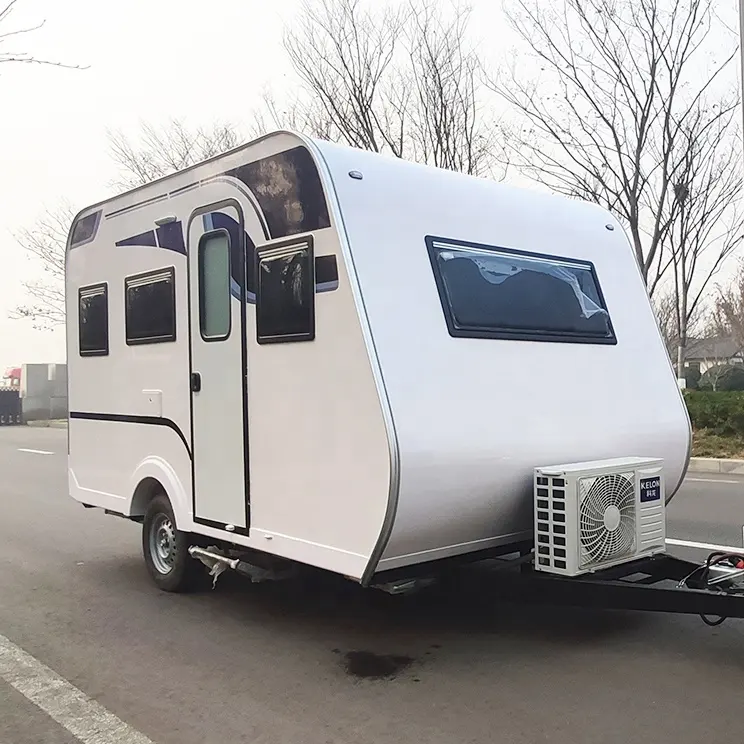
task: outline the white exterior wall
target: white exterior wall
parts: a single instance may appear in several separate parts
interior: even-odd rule
[[[380,569],[491,546],[530,536],[532,524],[532,468],[555,463],[625,456],[663,457],[670,494],[677,490],[688,463],[690,439],[689,421],[630,246],[622,228],[606,211],[592,205],[432,169],[323,143],[320,147],[332,172],[392,410],[400,452],[400,488],[394,524]],[[617,345],[554,343],[449,337],[424,238],[428,235],[591,261],[595,265],[617,338]],[[349,179],[349,170],[361,171],[364,180]]]
[[[251,534],[231,534],[194,522],[190,454],[173,427],[74,419],[70,420],[70,494],[80,501],[130,515],[133,494],[144,476],[161,481],[173,503],[179,529],[231,539],[235,542],[361,579],[378,539],[387,506],[390,477],[389,444],[377,388],[339,238],[332,227],[313,233],[315,256],[336,254],[339,276],[339,289],[315,295],[316,339],[311,342],[258,345],[255,336],[255,305],[247,304],[248,372],[248,431],[250,454]],[[203,183],[232,168],[301,143],[291,135],[277,135],[109,202],[103,214],[120,213],[103,219],[94,242],[70,249],[67,264],[68,355],[71,411],[152,416],[172,419],[191,445],[186,256],[157,247],[114,247],[115,241],[153,228],[154,220],[173,214],[186,225],[193,210],[230,197],[242,203],[247,230],[257,246],[265,244],[243,186],[227,176]],[[173,265],[176,273],[177,342],[126,346],[124,322],[124,277]],[[108,281],[109,356],[80,357],[78,349],[78,287]],[[328,194],[329,212],[334,223],[333,194]],[[203,184],[186,191],[177,190],[198,180]],[[134,205],[162,195],[160,199],[140,207]],[[153,402],[149,390],[163,391]],[[218,443],[221,431],[210,432]]]
[[[340,553],[324,566],[335,570],[342,553],[348,556],[351,564],[364,568],[377,541],[387,504],[390,474],[388,444],[382,413],[349,282],[340,261],[340,289],[316,296],[316,339],[310,343],[259,345],[253,340],[249,347],[249,438],[251,452],[252,525],[264,541],[257,546],[274,551],[286,541],[296,540],[319,546],[329,546]],[[316,256],[338,251],[338,241],[333,231],[327,230],[316,234]],[[250,320],[249,328],[255,327],[255,320]]]
[[[115,247],[115,241],[145,230],[170,209],[158,204],[129,214],[102,220],[95,241],[68,251],[66,275],[67,297],[68,384],[70,412],[135,416],[154,416],[171,420],[188,439],[190,427],[187,291],[185,257],[173,251],[139,246]],[[191,470],[188,452],[177,432],[166,426],[147,426],[140,424],[71,418],[69,425],[69,477],[72,496],[81,501],[127,514],[138,482],[136,473],[150,459],[150,475],[163,482],[170,476],[173,486],[169,493],[179,524],[189,524],[191,513]],[[130,346],[126,344],[124,305],[124,277],[167,267],[174,266],[177,314],[175,342]],[[79,353],[78,311],[78,287],[104,282],[108,282],[109,355],[81,357]],[[145,391],[161,391],[161,395],[154,396]],[[120,205],[114,204],[105,212],[112,212]]]

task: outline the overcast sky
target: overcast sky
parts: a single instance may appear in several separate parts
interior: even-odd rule
[[[108,154],[107,130],[116,129],[135,137],[141,122],[164,123],[175,116],[194,126],[220,121],[241,122],[259,105],[262,91],[269,85],[279,100],[292,78],[281,45],[283,24],[291,22],[300,5],[300,0],[212,0],[208,2],[169,0],[129,0],[125,4],[95,0],[19,0],[13,14],[13,29],[45,21],[43,29],[16,39],[15,47],[39,57],[90,67],[77,71],[38,66],[5,65],[0,74],[0,242],[3,260],[0,272],[0,371],[14,363],[64,360],[64,332],[37,332],[27,322],[7,319],[9,311],[25,299],[20,280],[33,276],[33,266],[16,244],[12,232],[32,225],[37,217],[66,198],[76,209],[107,196],[115,171]],[[496,0],[475,0],[475,25],[497,32],[502,23]]]
[[[20,0],[14,12],[13,27],[28,26],[45,19],[43,29],[16,39],[15,47],[45,58],[89,66],[88,70],[76,71],[39,66],[4,65],[0,73],[0,242],[3,260],[0,272],[0,369],[19,362],[64,361],[64,333],[35,332],[26,322],[8,320],[8,312],[24,299],[20,280],[30,275],[32,266],[16,245],[11,232],[32,224],[37,216],[66,198],[76,209],[107,196],[115,172],[108,156],[107,129],[116,129],[135,136],[140,122],[164,123],[171,117],[183,118],[194,125],[220,120],[239,121],[257,104],[264,85],[286,86],[286,64],[280,48],[283,19],[290,19],[299,3],[294,0],[216,0],[207,3],[172,0],[130,0],[124,4],[94,0]]]
[[[169,0],[130,0],[124,4],[97,0],[19,0],[13,15],[13,29],[46,21],[42,30],[16,38],[15,47],[36,56],[89,67],[80,71],[32,65],[3,65],[0,74],[0,245],[3,261],[0,273],[0,371],[11,364],[65,360],[63,332],[35,332],[27,322],[8,319],[8,312],[25,299],[21,281],[33,275],[33,266],[14,241],[12,232],[32,225],[45,209],[57,206],[64,199],[77,209],[108,196],[115,170],[108,153],[107,131],[114,129],[135,137],[141,123],[163,124],[175,116],[194,126],[220,121],[241,123],[259,105],[262,91],[268,86],[279,101],[292,78],[281,45],[282,28],[298,11],[300,0],[212,0],[208,2]],[[471,0],[474,10],[473,27],[484,42],[481,50],[487,57],[504,51],[509,36],[497,0]]]

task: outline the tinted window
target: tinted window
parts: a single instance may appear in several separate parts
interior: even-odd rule
[[[317,292],[333,291],[339,287],[339,280],[337,263],[335,255],[327,255],[323,256],[319,256],[315,258],[315,287]]]
[[[303,145],[239,167],[227,173],[244,182],[255,196],[266,220],[270,236],[274,239],[330,227],[330,220],[322,183],[312,155]]]
[[[493,247],[465,245],[435,239],[427,241],[450,333],[455,336],[525,339],[530,340],[614,343],[615,339],[610,320],[593,267],[590,263],[569,259],[522,253]]]
[[[230,261],[230,240],[227,232],[219,232],[203,236],[199,246],[200,327],[203,338],[211,340],[225,339],[229,336],[231,326]]]
[[[170,268],[155,272],[129,277],[125,281],[126,309],[126,339],[128,344],[156,343],[176,340],[174,270]]]
[[[101,213],[100,210],[80,219],[74,224],[70,241],[70,246],[76,246],[88,242],[94,237],[98,224]]]
[[[87,356],[108,354],[108,319],[107,286],[103,285],[79,289],[79,350],[81,355]]]
[[[258,288],[256,313],[257,323],[257,338],[259,343],[310,340],[314,339],[314,279],[312,247],[307,243],[283,247],[266,249],[259,253],[258,264]]]

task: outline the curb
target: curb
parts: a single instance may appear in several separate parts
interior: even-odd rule
[[[26,422],[26,426],[37,428],[60,428],[60,429],[68,427],[68,423],[67,419],[59,419],[57,420],[46,420],[30,421]]]
[[[692,457],[689,464],[688,472],[729,474],[739,474],[744,475],[744,460]]]

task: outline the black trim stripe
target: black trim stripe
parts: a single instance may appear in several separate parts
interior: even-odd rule
[[[103,421],[136,424],[163,426],[171,429],[176,432],[186,448],[190,459],[192,459],[192,455],[190,446],[185,436],[177,424],[173,421],[167,418],[152,416],[121,414],[100,413],[92,412],[71,411],[69,415],[70,419]]]

